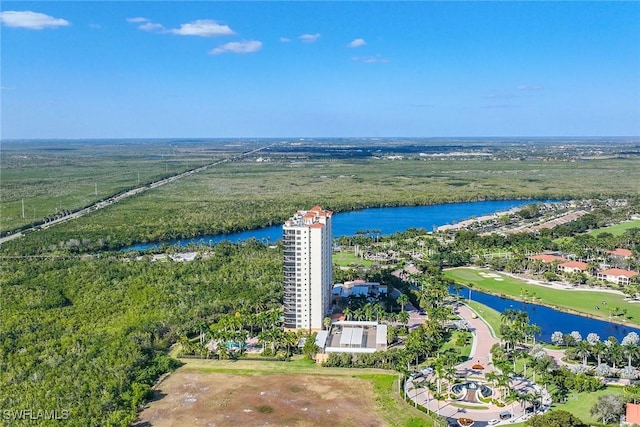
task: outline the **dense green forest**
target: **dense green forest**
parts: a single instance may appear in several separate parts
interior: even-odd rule
[[[180,335],[195,329],[198,324],[210,324],[225,313],[281,307],[281,251],[250,241],[239,246],[223,243],[216,246],[208,258],[185,263],[169,262],[152,262],[108,255],[83,259],[3,260],[1,284],[3,296],[0,337],[0,406],[4,410],[69,411],[66,426],[127,425],[134,419],[138,406],[149,394],[150,387],[158,376],[175,368],[178,363],[167,356],[168,346]]]

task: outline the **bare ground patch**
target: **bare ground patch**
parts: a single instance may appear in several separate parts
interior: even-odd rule
[[[247,375],[228,373],[203,373],[178,370],[166,379],[159,387],[157,400],[150,403],[141,413],[135,426],[206,426],[210,427],[237,426],[385,426],[385,421],[376,413],[375,398],[372,384],[364,379],[348,377],[328,377],[300,374]]]

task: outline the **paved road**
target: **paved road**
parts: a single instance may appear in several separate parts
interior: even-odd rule
[[[275,143],[270,145],[261,147],[227,159],[219,160],[219,161],[160,180],[147,185],[135,188],[126,192],[95,203],[85,208],[40,225],[23,230],[0,238],[0,245],[7,241],[13,240],[24,235],[24,233],[40,229],[45,229],[55,225],[75,219],[112,205],[126,198],[130,197],[175,181],[180,179],[208,169],[217,165],[242,158],[263,150],[276,144]]]

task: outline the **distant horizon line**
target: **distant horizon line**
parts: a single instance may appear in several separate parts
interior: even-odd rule
[[[627,138],[640,138],[640,135],[562,135],[540,136],[528,136],[523,136],[263,136],[259,137],[253,136],[206,137],[72,137],[30,138],[0,138],[0,142],[9,141],[84,141],[88,140],[93,141],[124,140],[293,140],[301,142],[308,140],[320,140],[351,139],[374,140],[405,139],[409,140],[424,139],[550,139],[557,138],[576,139],[583,138],[587,139],[610,138],[620,139]]]

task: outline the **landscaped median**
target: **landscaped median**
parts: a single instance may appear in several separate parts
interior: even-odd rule
[[[516,300],[530,302],[551,307],[561,311],[578,313],[605,320],[634,325],[640,325],[640,304],[634,304],[624,300],[624,295],[609,292],[589,291],[569,289],[554,289],[541,285],[537,285],[486,269],[462,267],[444,270],[445,277],[456,283],[467,286],[471,285],[473,289],[500,296],[504,296]],[[606,308],[611,309],[617,307],[622,311],[626,310],[626,319],[621,316],[609,318],[609,310],[598,310],[597,307],[604,306],[606,301]]]

